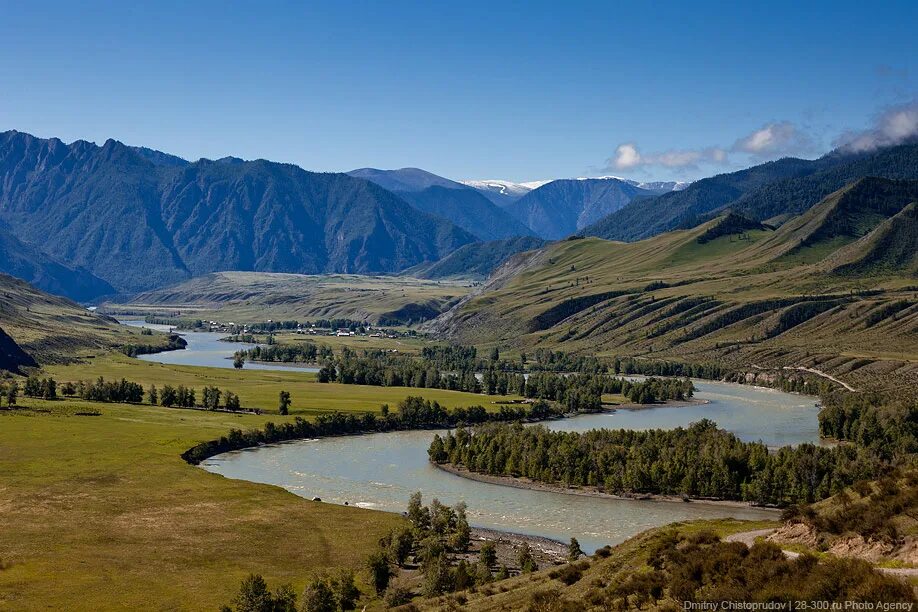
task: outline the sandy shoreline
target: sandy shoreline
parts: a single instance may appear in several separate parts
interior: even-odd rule
[[[637,501],[646,501],[662,503],[690,503],[739,508],[754,508],[764,510],[771,510],[777,513],[779,509],[755,505],[749,502],[695,498],[684,498],[680,496],[662,495],[644,495],[629,497],[607,493],[593,489],[577,488],[570,488],[558,485],[537,482],[522,478],[503,476],[495,476],[471,472],[466,469],[448,465],[443,465],[432,463],[437,468],[460,477],[492,484],[530,490],[551,492],[572,495],[620,500]]]

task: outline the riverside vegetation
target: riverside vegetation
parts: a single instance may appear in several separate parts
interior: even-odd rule
[[[713,422],[704,420],[687,428],[642,431],[601,429],[580,433],[548,430],[540,426],[486,425],[470,430],[460,428],[442,438],[436,435],[429,449],[430,460],[437,463],[464,467],[470,471],[499,476],[516,477],[567,487],[586,487],[620,495],[658,494],[727,500],[739,500],[768,505],[807,503],[828,497],[856,481],[875,478],[883,472],[884,464],[865,449],[849,445],[828,448],[807,444],[782,448],[772,454],[764,444],[743,442],[731,433],[718,429]]]

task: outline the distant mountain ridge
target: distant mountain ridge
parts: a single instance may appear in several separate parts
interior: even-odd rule
[[[416,168],[405,168],[398,170],[382,170],[370,168],[349,171],[349,175],[369,180],[394,193],[421,211],[446,219],[479,238],[486,241],[533,234],[532,230],[502,209],[478,191],[465,185]]]
[[[70,268],[53,259],[37,249],[22,242],[14,236],[5,227],[0,227],[0,272],[26,281],[43,291],[64,296],[77,301],[90,301],[101,296],[115,293],[115,289],[109,284],[86,270]]]
[[[439,261],[410,268],[404,274],[425,279],[468,278],[479,279],[486,278],[509,258],[519,253],[541,248],[549,242],[530,235],[507,239],[469,244],[459,248]]]
[[[505,209],[539,235],[548,239],[561,239],[591,225],[605,216],[622,208],[637,198],[657,195],[659,191],[646,190],[616,178],[597,179],[570,179],[553,181],[531,191]]]
[[[788,217],[802,213],[828,195],[850,182],[866,176],[894,179],[918,179],[918,145],[908,144],[860,154],[845,154],[834,152],[815,160],[787,158],[696,181],[684,189],[628,204],[583,230],[581,234],[615,240],[635,241],[674,229],[693,227],[729,208],[758,221],[771,221],[779,223]]]
[[[171,155],[132,148],[111,139],[101,146],[81,140],[68,145],[57,139],[43,139],[15,131],[0,133],[0,218],[13,236],[67,265],[83,267],[122,292],[137,292],[218,270],[247,270],[307,273],[340,272],[381,273],[396,272],[421,262],[437,260],[459,247],[475,241],[475,237],[450,222],[418,211],[399,197],[371,182],[343,174],[314,174],[295,166],[260,160],[247,162],[235,160],[185,162]]]

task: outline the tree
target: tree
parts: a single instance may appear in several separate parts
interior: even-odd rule
[[[568,549],[568,557],[569,561],[575,561],[579,559],[584,554],[580,547],[578,540],[574,537],[572,537],[569,544]]]
[[[454,584],[453,580],[454,576],[450,570],[450,566],[448,561],[443,554],[428,564],[424,571],[425,578],[424,587],[424,594],[429,597],[434,597],[453,590]]]
[[[332,586],[338,606],[343,611],[353,610],[360,596],[360,592],[355,583],[353,571],[345,569],[340,572],[332,581]]]
[[[255,574],[250,574],[247,578],[243,579],[239,591],[233,602],[237,612],[273,612],[274,608],[273,599],[265,581],[261,575]]]
[[[474,585],[475,581],[474,576],[471,572],[468,563],[463,559],[461,559],[456,566],[453,579],[453,586],[456,591],[464,590]]]
[[[493,542],[487,541],[482,544],[479,555],[480,563],[486,567],[490,568],[497,564],[497,559],[496,548]]]
[[[302,597],[302,601],[301,612],[337,612],[338,606],[335,595],[332,589],[324,578],[316,576],[312,578],[305,588]]]
[[[533,557],[528,542],[524,542],[518,554],[518,561],[520,568],[523,573],[530,573],[538,570],[538,566]]]
[[[413,549],[414,543],[414,537],[412,531],[409,527],[404,527],[399,530],[392,533],[390,538],[391,540],[389,548],[393,559],[397,565],[402,566],[405,562]]]
[[[287,415],[289,412],[289,407],[291,403],[290,394],[288,391],[283,390],[279,392],[279,401],[278,408],[279,414],[283,415]]]
[[[234,355],[233,365],[235,369],[241,369],[244,367],[245,359],[244,355],[241,351],[237,351]]]
[[[222,393],[217,387],[208,386],[203,389],[203,397],[202,401],[203,407],[209,410],[217,410],[219,407],[219,403]]]
[[[158,401],[158,392],[155,385],[151,385],[147,393],[147,400],[149,404],[153,405],[157,405]]]
[[[8,406],[11,407],[17,405],[17,398],[19,389],[18,382],[14,381],[7,387],[6,395]]]
[[[168,384],[163,386],[160,396],[160,403],[162,406],[169,407],[176,405],[177,399],[177,393],[175,388]]]
[[[378,595],[384,592],[388,586],[392,573],[388,556],[383,550],[378,550],[371,554],[367,559],[366,563],[370,576],[370,581]]]
[[[240,401],[238,395],[228,391],[227,390],[225,400],[225,405],[226,409],[232,411],[236,411],[240,410]]]
[[[498,361],[499,359],[499,350],[496,346],[491,349],[490,354],[490,360],[493,361]]]

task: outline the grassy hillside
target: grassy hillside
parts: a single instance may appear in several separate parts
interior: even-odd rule
[[[795,600],[811,601],[878,600],[912,602],[914,598],[910,587],[892,578],[873,573],[866,563],[828,558],[788,560],[774,544],[756,543],[750,549],[743,543],[726,541],[727,536],[770,525],[727,520],[678,523],[645,532],[617,546],[600,550],[593,556],[564,566],[528,573],[453,595],[413,602],[418,610],[426,611],[459,609],[474,612],[514,610],[566,612],[646,609],[657,610],[679,610],[683,602],[716,601],[769,602]]]
[[[103,312],[143,314],[150,313],[166,314],[175,313],[183,317],[199,317],[224,321],[305,320],[337,317],[378,322],[381,318],[407,320],[432,319],[468,292],[468,283],[424,280],[407,277],[344,275],[307,275],[251,272],[219,272],[195,278],[173,286],[137,295],[127,304],[103,304]]]
[[[67,299],[45,293],[18,279],[0,274],[0,328],[27,353],[40,363],[63,363],[73,361],[81,356],[111,349],[127,344],[165,345],[167,340],[164,334],[142,336],[140,330],[128,328],[107,317],[94,313]]]
[[[634,243],[610,242],[592,238],[565,241],[548,246],[538,256],[510,262],[484,288],[436,323],[433,328],[460,342],[488,345],[494,343],[522,350],[545,346],[588,353],[690,361],[713,361],[744,368],[812,367],[864,384],[894,384],[914,388],[918,382],[918,293],[913,276],[900,269],[849,269],[833,274],[822,261],[846,244],[845,262],[873,257],[870,248],[901,249],[868,237],[872,231],[887,231],[886,215],[892,215],[891,226],[908,225],[896,214],[909,203],[905,197],[881,207],[871,205],[872,192],[860,182],[833,195],[778,230],[730,228],[729,217],[718,218],[691,230],[679,230]],[[910,245],[907,230],[898,244]]]
[[[358,568],[378,538],[401,522],[398,515],[307,501],[277,487],[225,479],[184,463],[179,455],[192,445],[227,433],[232,428],[262,427],[267,417],[82,402],[22,400],[34,410],[0,411],[0,505],[3,509],[3,527],[0,532],[0,608],[14,610],[112,610],[117,609],[214,610],[231,599],[241,579],[252,572],[261,573],[273,583],[291,582],[300,593],[311,570],[339,566]],[[98,410],[101,416],[77,415]]]

